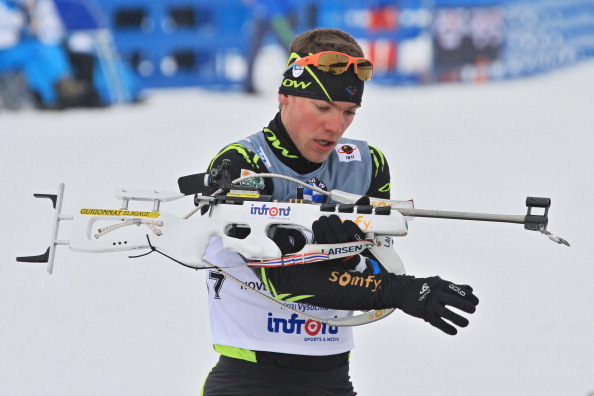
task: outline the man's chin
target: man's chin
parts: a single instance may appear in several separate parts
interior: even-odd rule
[[[304,156],[307,160],[313,163],[321,163],[325,161],[330,155],[331,151],[330,152],[324,153],[319,153],[311,154],[307,156]]]

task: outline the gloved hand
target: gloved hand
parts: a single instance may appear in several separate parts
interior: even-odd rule
[[[273,232],[272,239],[280,249],[282,255],[294,253],[300,251],[304,247],[306,243],[311,243],[312,236],[310,232],[306,230],[302,230],[294,228],[290,228],[276,227]],[[227,233],[228,236],[239,239],[245,239],[249,235],[251,230],[247,227],[244,227],[233,225]]]
[[[294,253],[302,249],[306,243],[311,243],[311,235],[308,231],[291,228],[276,227],[273,233],[272,239],[280,249],[282,255]],[[251,230],[247,227],[243,227],[234,225],[228,230],[228,236],[239,239],[244,239],[249,235]]]
[[[317,220],[312,223],[312,229],[314,236],[314,241],[319,244],[343,243],[364,240],[364,233],[355,223],[349,220],[342,222],[338,216],[334,214],[328,216],[322,216]]]
[[[421,318],[428,322],[433,326],[450,335],[457,335],[457,329],[449,323],[444,320],[445,319],[460,327],[465,327],[470,323],[467,319],[449,309],[448,306],[456,308],[468,313],[474,313],[479,302],[478,298],[473,293],[473,289],[467,285],[457,285],[451,282],[444,280],[437,276],[426,278],[413,278],[409,284],[402,298],[401,309],[406,313],[415,317]]]
[[[329,216],[322,216],[317,220],[312,223],[312,229],[315,243],[324,244],[352,242],[364,239],[364,233],[355,223],[350,220],[342,222],[337,215],[333,214]],[[360,255],[346,257],[341,259],[329,260],[327,262],[339,263],[342,268],[352,270],[360,263]]]
[[[284,255],[294,253],[300,251],[308,241],[312,237],[307,235],[303,231],[299,229],[289,228],[284,228],[278,227],[275,231],[272,239],[280,249],[283,256]]]

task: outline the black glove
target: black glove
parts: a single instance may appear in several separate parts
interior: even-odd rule
[[[272,239],[280,249],[283,256],[284,255],[294,253],[300,251],[304,247],[307,242],[307,238],[301,230],[292,228],[282,228],[280,227],[275,230],[274,235]]]
[[[357,241],[364,239],[364,233],[355,223],[350,220],[342,222],[337,215],[333,214],[329,216],[322,216],[317,220],[312,223],[312,229],[315,243],[322,244],[341,243]],[[343,269],[353,270],[360,263],[360,257],[357,255],[346,257],[341,259],[329,260],[325,263],[331,262],[335,264],[339,264]]]
[[[307,242],[307,238],[303,231],[297,229],[276,227],[272,239],[280,249],[282,255],[294,253],[302,249]],[[239,239],[245,239],[251,232],[250,228],[232,225],[227,233],[228,236]]]
[[[473,293],[473,289],[467,285],[457,285],[436,276],[428,278],[413,278],[403,295],[401,309],[406,313],[415,317],[421,318],[435,327],[450,335],[457,335],[457,329],[449,323],[444,320],[445,319],[460,327],[465,327],[469,324],[468,320],[447,308],[449,306],[456,308],[468,313],[474,313],[479,302],[478,298]]]
[[[342,222],[338,216],[334,214],[328,216],[322,216],[317,220],[312,223],[312,229],[314,236],[314,241],[319,244],[343,243],[364,240],[364,233],[355,223],[349,220]]]

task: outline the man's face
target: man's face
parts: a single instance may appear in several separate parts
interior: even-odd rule
[[[327,159],[343,134],[353,121],[356,110],[361,106],[347,102],[330,102],[283,94],[279,94],[279,100],[282,106],[281,113],[281,119],[290,137],[303,157],[314,163],[320,163]]]

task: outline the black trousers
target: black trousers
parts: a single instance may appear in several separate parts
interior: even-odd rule
[[[319,372],[308,372],[292,370],[231,358],[221,355],[219,361],[209,374],[204,385],[203,396],[351,396],[355,396],[356,393],[350,380],[348,363],[340,368],[331,371]]]

